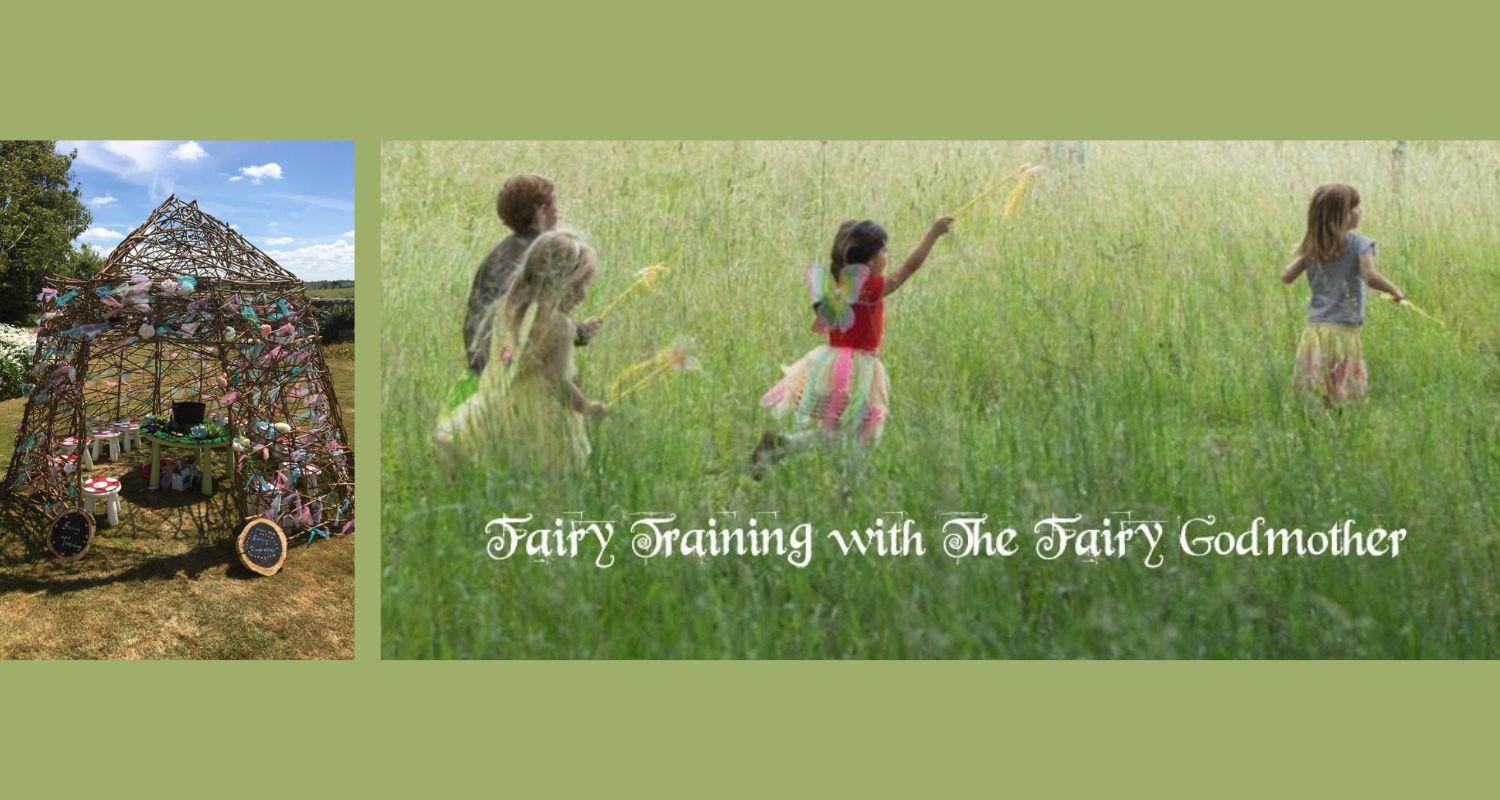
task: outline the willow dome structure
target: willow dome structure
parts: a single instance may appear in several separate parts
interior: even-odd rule
[[[219,220],[173,195],[109,254],[97,274],[87,279],[50,278],[40,297],[42,315],[25,394],[28,398],[3,490],[34,505],[43,515],[80,504],[86,468],[66,453],[80,454],[90,432],[170,415],[175,401],[203,403],[207,417],[223,423],[230,459],[200,458],[199,468],[214,469],[214,460],[225,461],[235,509],[244,518],[263,516],[279,522],[293,541],[349,533],[354,527],[354,474],[352,456],[304,283]]]

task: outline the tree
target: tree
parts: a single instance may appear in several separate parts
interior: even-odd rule
[[[71,167],[77,151],[62,155],[55,151],[55,141],[0,141],[0,321],[30,325],[34,320],[36,301],[44,276],[49,273],[70,273],[84,265],[72,243],[85,230],[93,219],[80,197],[80,190],[72,184]]]
[[[104,257],[94,250],[86,245],[81,245],[70,250],[63,266],[58,269],[58,273],[70,277],[83,279],[92,277],[103,266]]]

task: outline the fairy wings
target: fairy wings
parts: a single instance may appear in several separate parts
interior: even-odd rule
[[[815,264],[808,267],[806,274],[811,298],[816,316],[814,327],[823,332],[834,330],[842,332],[853,326],[855,318],[854,307],[870,274],[869,266],[862,264],[847,264],[836,278],[827,268]]]

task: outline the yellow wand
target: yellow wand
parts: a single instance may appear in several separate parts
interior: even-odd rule
[[[1009,197],[1002,212],[1003,216],[1010,216],[1018,205],[1026,187],[1034,173],[1040,170],[1040,166],[1027,163],[1020,166],[1016,170],[988,186],[955,211],[951,212],[949,216],[958,219],[967,213],[980,202],[1012,181],[1019,179],[1020,182]]]
[[[1382,297],[1394,303],[1398,306],[1406,308],[1433,322],[1446,329],[1446,325],[1439,319],[1430,314],[1410,301],[1405,299],[1397,299],[1388,294],[1382,293]]]
[[[1040,171],[1041,167],[1029,167],[1021,176],[1002,207],[1001,214],[1003,218],[1009,218],[1017,211],[1027,189],[1032,181],[1035,174]]]
[[[639,271],[637,279],[630,284],[605,307],[598,315],[601,318],[607,317],[614,308],[636,291],[642,288],[652,289],[662,276],[670,270],[664,265],[658,264],[645,267]]]
[[[609,393],[614,404],[639,391],[669,372],[679,372],[698,369],[699,365],[697,360],[689,353],[688,346],[683,342],[659,351],[651,357],[631,365],[625,369],[612,380],[609,386]]]

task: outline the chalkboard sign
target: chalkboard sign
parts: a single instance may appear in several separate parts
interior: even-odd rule
[[[95,531],[95,523],[92,515],[78,508],[68,508],[54,517],[47,533],[47,545],[56,558],[63,561],[74,561],[82,558],[89,550]]]
[[[261,516],[250,520],[241,531],[237,539],[237,552],[241,562],[247,568],[261,575],[267,576],[274,575],[281,567],[285,559],[287,550],[287,540],[283,530],[274,522]]]

